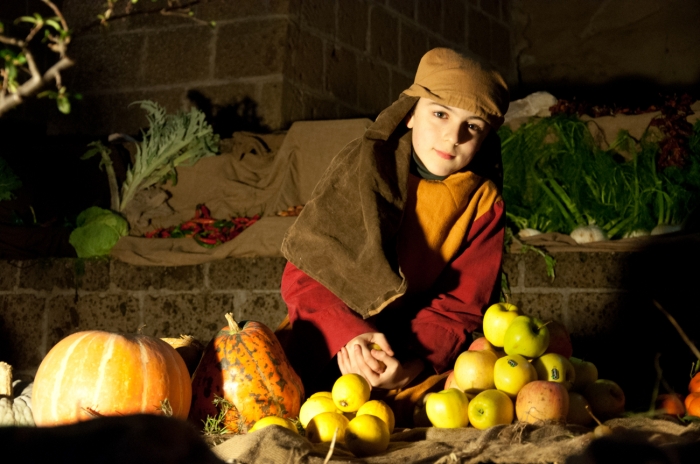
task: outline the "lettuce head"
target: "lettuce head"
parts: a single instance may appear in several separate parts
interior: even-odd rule
[[[76,250],[78,257],[83,258],[95,257],[108,255],[112,248],[116,244],[120,237],[128,235],[129,228],[126,220],[121,216],[113,211],[104,209],[97,207],[90,207],[79,214],[76,221],[76,227],[70,235],[69,242]]]

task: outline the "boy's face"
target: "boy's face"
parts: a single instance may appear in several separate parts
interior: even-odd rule
[[[490,126],[487,122],[468,111],[460,108],[444,106],[432,100],[421,97],[407,123],[408,128],[412,129],[412,142],[416,155],[430,172],[439,176],[446,176],[458,171],[468,165],[473,159],[490,130]]]

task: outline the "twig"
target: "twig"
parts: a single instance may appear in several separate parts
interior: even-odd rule
[[[323,464],[328,464],[333,454],[336,442],[338,431],[338,427],[336,427],[330,444],[329,450],[324,460]]]
[[[672,315],[666,311],[654,298],[653,303],[668,319],[674,327],[678,332],[682,339],[690,349],[696,357],[696,358],[700,359],[700,352],[694,343],[688,337]]]
[[[71,58],[64,57],[47,70],[42,76],[38,73],[19,87],[16,92],[8,96],[0,96],[0,117],[6,112],[22,103],[24,97],[30,96],[37,92],[38,90],[51,81],[56,79],[60,72],[76,64]],[[30,62],[30,55],[26,53],[27,61]]]

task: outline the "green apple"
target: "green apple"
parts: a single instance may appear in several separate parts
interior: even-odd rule
[[[605,379],[599,379],[585,387],[583,393],[589,404],[594,415],[601,421],[620,416],[624,412],[625,402],[625,395],[622,389],[618,384],[611,380]]]
[[[458,387],[466,393],[477,393],[487,389],[494,389],[494,376],[493,371],[497,358],[495,352],[489,350],[471,351],[468,350],[461,353],[455,361],[454,370],[454,377]]]
[[[575,371],[575,379],[572,390],[582,392],[586,386],[598,380],[598,371],[596,366],[591,362],[582,360],[582,359],[574,357],[570,357],[569,360],[573,366]]]
[[[571,390],[575,380],[575,372],[574,367],[570,361],[562,355],[555,353],[547,353],[531,361],[537,373],[538,379],[563,384],[567,390]]]
[[[535,423],[547,421],[565,422],[568,415],[569,409],[569,394],[565,387],[558,383],[540,380],[536,380],[525,385],[517,395],[515,405],[516,415],[519,421],[530,423]]]
[[[594,420],[587,408],[589,407],[588,401],[585,398],[581,393],[570,391],[569,394],[569,411],[567,417],[567,423],[585,426],[589,426]]]
[[[482,391],[478,394],[469,402],[468,411],[468,415],[469,421],[475,429],[483,430],[496,425],[507,425],[512,423],[514,416],[514,406],[510,397],[502,391],[494,389],[490,389]]]
[[[496,389],[504,392],[512,398],[515,398],[517,394],[524,385],[537,379],[537,372],[530,362],[522,356],[518,355],[511,356],[507,355],[498,359],[494,366],[494,382]]]
[[[549,342],[549,331],[545,323],[541,320],[537,318],[522,315],[516,317],[507,328],[504,338],[504,347],[506,354],[511,355],[518,354],[528,358],[536,358],[542,355],[547,349]]]
[[[497,347],[503,347],[505,333],[509,325],[518,316],[523,314],[520,311],[515,305],[508,303],[497,303],[492,305],[485,311],[483,319],[483,330],[485,338],[493,345]]]
[[[469,401],[465,393],[458,389],[451,388],[443,391],[433,393],[428,396],[426,402],[426,409],[427,416],[433,426],[440,428],[457,428],[466,427],[469,423],[468,411]]]

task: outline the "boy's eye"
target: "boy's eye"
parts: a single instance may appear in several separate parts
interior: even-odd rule
[[[469,129],[477,132],[481,132],[482,130],[483,129],[479,126],[475,124],[469,124]]]
[[[434,115],[439,118],[443,119],[447,117],[447,114],[445,112],[438,111],[433,113],[435,114]]]

